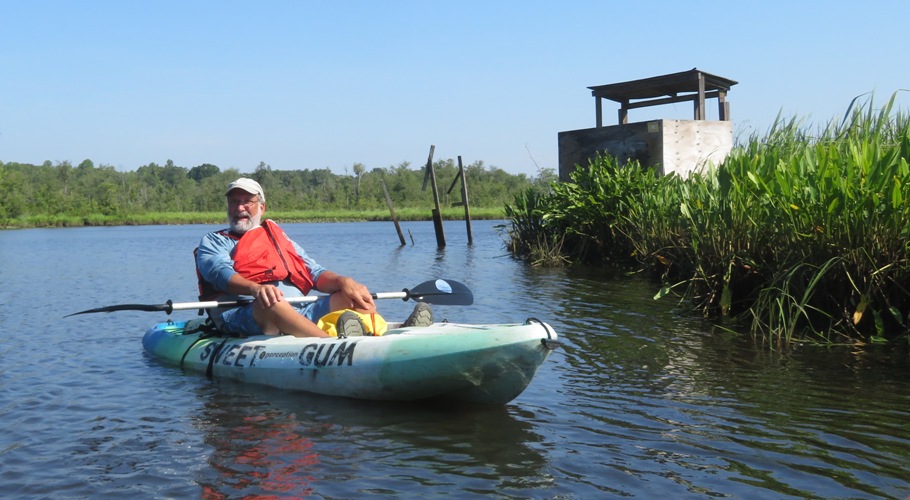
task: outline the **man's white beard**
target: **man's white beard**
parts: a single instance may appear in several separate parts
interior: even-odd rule
[[[254,216],[250,215],[248,219],[235,218],[228,214],[228,221],[232,232],[239,234],[244,234],[251,229],[259,226],[261,222],[261,213]]]

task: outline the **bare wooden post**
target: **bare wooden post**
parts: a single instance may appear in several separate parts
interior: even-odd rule
[[[431,145],[427,162],[424,189],[426,186],[426,180],[427,176],[431,182],[435,204],[435,207],[432,212],[438,247],[445,247],[446,245],[444,230],[441,217],[441,213],[440,202],[435,172],[432,161],[435,149],[435,145]]]
[[[467,235],[469,245],[473,244],[470,213],[468,197],[468,192],[466,182],[466,175],[461,156],[458,157],[459,172],[450,187],[448,192],[451,192],[459,178],[461,179],[461,189],[462,201],[459,203],[455,203],[454,206],[460,205],[464,206]]]
[[[729,115],[729,103],[727,103],[725,99],[727,93],[721,90],[722,91],[718,91],[718,112],[720,121],[728,121],[731,119]]]
[[[696,105],[695,120],[707,120],[705,99],[706,85],[705,78],[703,73],[698,73],[697,78],[697,83],[698,87]]]
[[[399,224],[396,214],[395,215],[393,204],[386,187],[384,180],[380,180],[381,187],[382,187],[387,205],[390,211],[390,214],[398,235],[400,242],[401,246],[406,246],[406,241]]]
[[[597,128],[601,128],[603,126],[602,103],[601,97],[595,97],[596,126]]]

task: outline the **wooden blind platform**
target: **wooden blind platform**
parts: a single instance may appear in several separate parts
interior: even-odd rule
[[[706,116],[705,100],[712,98],[718,99],[718,107],[719,121],[730,121],[729,103],[726,102],[726,93],[738,82],[693,68],[687,71],[642,79],[605,85],[589,87],[596,101],[596,124],[598,128],[603,126],[602,109],[602,100],[607,99],[620,103],[619,124],[628,124],[628,110],[638,108],[689,101],[693,102],[695,120],[704,120]]]

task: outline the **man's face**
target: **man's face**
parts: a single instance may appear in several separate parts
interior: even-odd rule
[[[234,189],[227,194],[227,208],[228,222],[232,231],[239,234],[243,234],[251,229],[260,226],[262,215],[265,210],[265,206],[258,195],[248,193],[240,189]]]

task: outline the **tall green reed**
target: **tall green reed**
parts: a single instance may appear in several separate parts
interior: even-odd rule
[[[870,99],[851,106],[842,121],[833,121],[813,134],[795,120],[778,120],[765,136],[752,135],[718,166],[708,166],[684,180],[672,175],[661,177],[632,163],[621,167],[615,158],[601,157],[572,173],[572,183],[554,184],[550,194],[521,199],[505,210],[514,230],[512,239],[527,252],[541,241],[560,241],[563,257],[576,262],[600,262],[654,272],[665,283],[657,298],[675,291],[704,315],[730,318],[780,343],[806,339],[826,341],[875,341],[907,335],[910,318],[910,238],[910,121],[905,113],[893,111],[895,97],[877,110]]]
[[[876,340],[907,334],[907,313],[910,303],[905,284],[910,282],[910,267],[907,237],[910,222],[908,150],[910,143],[910,122],[905,114],[892,112],[894,98],[878,111],[868,102],[864,107],[852,108],[842,122],[832,122],[812,138],[792,123],[773,129],[768,140],[751,140],[745,149],[750,153],[731,157],[717,169],[736,178],[749,178],[749,199],[765,201],[751,207],[759,223],[752,233],[760,244],[750,252],[763,276],[759,297],[751,303],[748,313],[753,329],[791,341],[800,333],[828,340]]]

